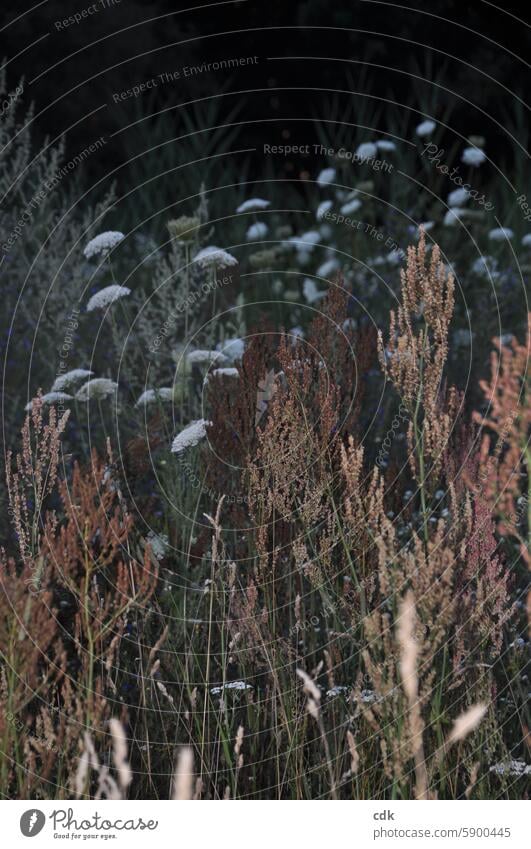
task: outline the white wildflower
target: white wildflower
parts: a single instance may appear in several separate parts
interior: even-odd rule
[[[336,170],[331,167],[321,170],[317,178],[317,182],[319,186],[323,187],[330,184],[335,180],[336,174]]]
[[[419,124],[416,128],[416,134],[420,137],[424,137],[428,136],[432,134],[436,127],[436,123],[434,121],[427,119]]]
[[[89,241],[84,250],[84,256],[88,259],[100,254],[106,255],[110,251],[124,239],[124,234],[118,231],[107,231],[100,234]]]
[[[92,371],[84,369],[73,369],[57,377],[52,386],[52,392],[60,392],[73,385],[79,381],[90,377],[94,374]]]
[[[499,227],[500,228],[495,228],[489,231],[488,236],[489,240],[494,241],[504,241],[507,239],[512,239],[514,236],[514,232],[511,228]]]
[[[48,393],[41,396],[41,400],[43,405],[51,405],[62,402],[73,400],[73,396],[60,391],[52,391]],[[31,411],[32,407],[32,400],[25,407],[25,411]]]
[[[364,160],[370,159],[375,157],[377,153],[377,145],[371,142],[367,142],[359,145],[356,151],[356,155],[357,159]]]
[[[305,278],[303,282],[303,293],[308,303],[312,304],[324,297],[326,293],[319,291],[314,280],[310,278]]]
[[[320,277],[328,277],[336,271],[339,267],[339,263],[334,257],[325,261],[316,271],[316,275]]]
[[[129,295],[132,291],[127,287],[113,284],[95,293],[89,300],[86,307],[86,311],[89,312],[99,309],[103,309],[121,298]]]
[[[187,364],[195,365],[217,363],[222,364],[227,362],[227,358],[219,351],[215,351],[198,349],[188,353],[186,356]]]
[[[222,376],[239,378],[239,370],[235,367],[224,367],[215,369],[205,376],[205,384],[212,377],[217,377],[215,376],[224,377]]]
[[[107,378],[95,378],[86,382],[78,391],[74,398],[79,401],[102,400],[115,393],[118,388],[118,384]]]
[[[268,226],[263,222],[256,222],[249,227],[246,234],[246,239],[250,241],[254,240],[258,240],[264,238],[268,233]]]
[[[443,224],[447,226],[454,226],[460,221],[462,216],[466,213],[466,210],[456,207],[448,210],[445,215],[443,220]]]
[[[202,439],[206,437],[206,429],[212,423],[203,419],[194,421],[181,431],[174,439],[171,447],[171,451],[178,454],[183,452],[189,448],[198,444]]]
[[[357,211],[362,205],[360,199],[354,199],[349,201],[340,208],[341,215],[348,215],[352,213]]]
[[[151,530],[150,530],[146,537],[146,541],[150,546],[153,556],[159,561],[163,559],[166,554],[169,547],[169,540],[167,534],[158,534]]]
[[[376,141],[376,145],[379,150],[386,152],[390,152],[396,150],[396,144],[392,141],[384,139],[385,140],[380,140]]]
[[[169,387],[163,387],[159,388],[145,390],[138,399],[135,405],[136,407],[145,406],[158,401],[171,401],[173,398],[173,389]]]
[[[258,198],[252,198],[245,201],[237,207],[236,212],[241,213],[263,210],[270,206],[270,201],[264,199]]]
[[[478,257],[473,263],[471,267],[472,272],[485,278],[497,279],[499,276],[498,263],[496,259],[487,255]]]
[[[486,155],[482,149],[475,147],[469,147],[465,148],[462,154],[461,161],[465,164],[477,167],[483,163],[486,159]]]
[[[531,247],[531,233],[527,233],[529,234],[524,235],[522,239],[522,244],[526,247]]]
[[[243,357],[245,346],[244,340],[237,338],[229,338],[222,343],[218,343],[217,348],[228,361],[235,362]]]
[[[193,261],[198,262],[202,268],[210,268],[214,267],[220,269],[237,265],[238,261],[235,257],[226,251],[215,246],[208,246],[198,252]]]
[[[449,193],[447,200],[448,205],[451,207],[459,207],[463,205],[469,197],[469,192],[463,188],[459,188]]]
[[[316,217],[317,221],[322,221],[328,212],[329,212],[333,205],[333,202],[330,200],[325,200],[320,203],[316,211]]]
[[[327,691],[326,694],[327,698],[331,699],[336,697],[349,691],[349,687],[342,685],[336,685]]]
[[[500,762],[491,767],[490,766],[490,771],[500,775],[526,776],[531,774],[531,765],[526,764],[523,760],[513,760],[515,759],[504,762]]]
[[[252,689],[252,685],[240,680],[236,681],[227,682],[226,684],[212,688],[211,687],[210,693],[213,695],[219,695],[225,690],[231,690],[242,691]]]

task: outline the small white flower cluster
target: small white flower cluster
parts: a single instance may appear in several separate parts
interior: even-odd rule
[[[43,405],[52,405],[56,403],[73,400],[72,396],[66,393],[59,391],[52,391],[48,393],[41,396],[41,400]],[[25,411],[31,411],[33,402],[31,400],[25,407]]]
[[[145,390],[138,399],[135,404],[136,407],[146,406],[158,401],[171,401],[173,398],[173,389],[169,387],[163,387],[159,388]]]
[[[317,183],[321,188],[330,184],[335,180],[336,176],[336,170],[330,167],[322,170],[319,174],[317,178]]]
[[[247,200],[238,206],[236,210],[237,213],[242,213],[254,211],[259,211],[268,208],[271,202],[260,198],[252,198]]]
[[[222,343],[218,343],[217,350],[220,351],[227,360],[233,363],[242,359],[245,348],[244,340],[237,338],[228,338]]]
[[[486,155],[483,150],[477,147],[468,147],[464,149],[462,155],[461,160],[464,164],[469,165],[473,167],[479,167],[486,159]]]
[[[514,232],[511,228],[503,227],[498,227],[500,228],[495,228],[489,231],[488,236],[489,240],[494,241],[503,241],[514,238]]]
[[[266,237],[268,233],[268,226],[263,222],[256,222],[249,227],[246,234],[246,240],[251,241],[260,240]]]
[[[146,541],[149,545],[152,553],[155,558],[160,561],[164,558],[169,547],[169,542],[167,534],[158,534],[151,530],[150,530],[146,537]]]
[[[88,259],[101,254],[106,255],[117,245],[124,239],[124,234],[118,231],[107,231],[100,234],[89,241],[83,251],[85,258]]]
[[[112,284],[96,293],[90,298],[87,304],[86,309],[87,312],[91,312],[95,310],[103,309],[121,298],[128,296],[132,291],[127,287],[116,284]]]
[[[233,378],[234,377],[239,377],[239,372],[237,368],[233,367],[216,368],[211,372],[205,376],[204,382],[207,383],[210,378],[219,376],[220,377],[224,376]]]
[[[51,392],[61,392],[77,383],[81,380],[91,377],[94,373],[92,371],[84,369],[73,369],[62,375],[58,376],[52,386]]]
[[[216,268],[221,269],[234,266],[238,264],[238,260],[232,255],[226,251],[213,245],[204,248],[197,253],[193,260],[199,264],[203,269]]]
[[[500,762],[490,767],[490,771],[498,775],[525,776],[531,775],[531,765],[526,764],[523,760],[513,760],[515,759],[504,762]]]
[[[427,119],[419,124],[416,128],[416,135],[422,138],[428,136],[432,134],[436,127],[436,123],[429,119]]]
[[[84,402],[94,400],[103,400],[117,392],[118,384],[107,378],[95,378],[86,382],[78,391],[75,396],[76,400]]]
[[[191,365],[200,365],[205,364],[209,365],[213,363],[223,364],[229,361],[220,351],[198,349],[188,353],[186,356],[187,363]]]
[[[249,684],[243,681],[239,680],[240,681],[234,681],[228,682],[224,685],[218,686],[211,688],[210,693],[213,695],[221,695],[224,690],[230,690],[243,691],[253,689],[252,685]]]
[[[172,453],[181,454],[189,448],[193,447],[206,437],[207,428],[212,423],[203,419],[193,421],[193,422],[181,431],[173,440],[171,448]]]

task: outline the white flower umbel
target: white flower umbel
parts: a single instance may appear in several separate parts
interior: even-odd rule
[[[73,400],[73,396],[70,395],[61,391],[52,391],[40,397],[43,405],[52,405],[56,403],[64,402]],[[32,407],[32,400],[25,407],[25,411],[31,411]]]
[[[357,211],[362,205],[360,199],[354,199],[349,201],[340,208],[341,215],[349,215],[352,213]]]
[[[479,167],[486,159],[486,155],[482,149],[475,147],[469,147],[465,148],[462,154],[461,161],[465,164],[475,167]]]
[[[96,293],[90,298],[87,304],[86,309],[87,312],[103,309],[122,298],[128,296],[132,291],[127,287],[116,284],[112,284]]]
[[[138,399],[135,404],[136,407],[147,406],[147,405],[161,401],[165,402],[173,400],[173,389],[169,387],[163,387],[159,388],[145,390]]]
[[[423,138],[432,134],[436,127],[436,123],[434,121],[427,119],[419,124],[416,128],[416,135]]]
[[[217,268],[221,269],[234,266],[238,264],[238,260],[228,252],[218,247],[212,245],[204,248],[194,257],[193,261],[198,263],[203,268]]]
[[[227,362],[227,358],[219,351],[205,350],[199,349],[189,352],[186,356],[187,363],[191,365],[199,365],[216,363],[221,365]]]
[[[78,391],[75,396],[76,401],[81,401],[102,400],[116,393],[118,388],[118,384],[107,378],[95,378],[85,383]]]
[[[167,534],[158,534],[151,530],[150,530],[146,537],[146,541],[149,545],[152,553],[155,558],[160,561],[164,558],[169,548],[169,540]]]
[[[118,231],[106,231],[91,239],[86,246],[83,252],[86,259],[88,259],[101,254],[105,255],[109,252],[124,239],[124,234]]]
[[[376,145],[379,150],[386,152],[391,152],[396,150],[396,144],[392,141],[384,139],[385,140],[380,140],[376,141]]]
[[[465,214],[466,210],[456,207],[448,210],[445,215],[443,220],[443,224],[447,226],[454,226],[460,221],[461,217]]]
[[[522,245],[526,247],[531,247],[531,233],[524,235],[522,239]]]
[[[523,760],[513,760],[515,759],[504,762],[500,762],[491,767],[490,766],[490,771],[500,775],[525,776],[531,775],[531,765],[526,764]]]
[[[498,227],[500,228],[495,228],[489,231],[488,236],[489,240],[494,241],[504,241],[508,239],[512,239],[514,236],[514,231],[510,228],[502,227]]]
[[[259,240],[265,238],[268,233],[268,226],[263,222],[256,222],[249,227],[246,234],[246,239],[249,241]]]
[[[93,375],[92,371],[84,369],[73,369],[57,377],[52,386],[51,392],[62,392],[66,389],[74,385],[82,380],[85,380]]]
[[[249,684],[243,681],[232,681],[220,686],[211,688],[210,693],[213,695],[220,695],[225,690],[231,690],[242,691],[254,688]]]
[[[243,356],[245,348],[245,341],[239,338],[234,338],[230,339],[226,339],[223,343],[218,343],[217,348],[228,361],[233,362],[240,360]]]
[[[317,178],[317,184],[322,187],[326,186],[332,183],[335,179],[336,175],[336,171],[333,167],[322,169]]]
[[[333,258],[327,260],[317,269],[316,274],[317,276],[326,278],[333,274],[339,267],[339,264],[337,260]]]
[[[264,210],[270,206],[270,201],[260,198],[252,198],[245,201],[237,207],[236,212],[241,213]]]
[[[469,192],[463,188],[459,188],[449,193],[447,200],[448,205],[451,207],[459,207],[463,205],[467,200],[469,196]]]
[[[173,440],[171,448],[172,453],[181,454],[189,448],[195,446],[206,437],[207,427],[211,425],[211,422],[201,419],[193,422],[181,431]]]
[[[235,367],[223,367],[221,368],[217,368],[212,371],[205,376],[205,382],[206,384],[211,377],[222,377],[239,378],[239,370]]]
[[[325,297],[326,292],[319,291],[314,280],[310,278],[305,278],[303,282],[303,292],[304,296],[308,303],[312,304],[320,300]]]
[[[333,205],[333,202],[330,200],[325,200],[320,203],[316,211],[316,219],[319,221],[323,220],[326,214],[329,212]]]
[[[356,151],[356,158],[361,160],[365,160],[374,158],[377,154],[377,145],[371,142],[367,142],[359,145]]]

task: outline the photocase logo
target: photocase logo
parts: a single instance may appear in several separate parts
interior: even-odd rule
[[[33,837],[40,833],[45,823],[46,818],[44,813],[37,809],[30,809],[21,816],[20,823],[20,830],[25,837]]]

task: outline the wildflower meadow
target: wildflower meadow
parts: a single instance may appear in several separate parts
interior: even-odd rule
[[[292,4],[291,52],[245,18],[247,4],[226,3],[250,39],[223,36],[219,10],[169,11],[157,3],[153,26],[145,9],[116,2],[65,10],[54,4],[26,12],[26,44],[46,30],[70,55],[36,62],[18,77],[5,58],[0,77],[1,292],[3,485],[0,489],[0,790],[3,800],[65,801],[141,800],[503,801],[528,799],[531,773],[529,650],[531,542],[531,312],[528,301],[531,252],[529,109],[517,77],[525,61],[496,42],[488,49],[512,70],[497,83],[497,65],[478,49],[468,63],[451,56],[454,4],[434,3],[448,52],[444,67],[433,60],[436,44],[422,45],[423,64],[392,45],[388,68],[379,51],[317,58],[318,32],[325,19],[320,3]],[[302,100],[281,74],[320,61],[324,77],[315,99]],[[421,7],[398,14],[413,45],[419,41],[423,13]],[[95,57],[61,89],[55,61],[67,72],[89,46]],[[335,24],[339,39],[357,25],[345,3]],[[165,20],[181,46],[162,56]],[[55,133],[47,125],[47,103],[65,117]],[[43,98],[48,67],[59,104]],[[480,2],[470,41],[483,39]],[[121,69],[128,43],[139,64]],[[519,25],[497,9],[508,34]]]

